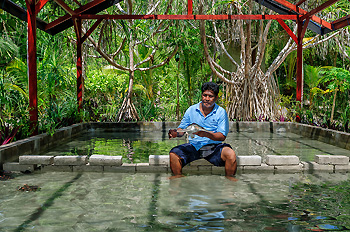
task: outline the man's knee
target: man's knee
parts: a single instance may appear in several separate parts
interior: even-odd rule
[[[176,153],[170,152],[169,155],[170,160],[170,164],[179,163],[180,163],[181,166],[182,162],[181,159]]]
[[[224,147],[222,150],[221,156],[224,161],[229,160],[237,161],[236,160],[236,155],[232,148],[228,147]]]

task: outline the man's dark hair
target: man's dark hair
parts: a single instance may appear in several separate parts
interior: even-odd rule
[[[214,92],[215,96],[217,96],[219,92],[219,86],[215,83],[211,82],[207,82],[203,84],[201,89],[202,93],[207,90],[210,90]]]

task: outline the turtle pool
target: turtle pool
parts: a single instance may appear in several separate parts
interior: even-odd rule
[[[12,179],[0,182],[0,231],[188,231],[340,231],[350,230],[350,179],[348,173],[290,174],[240,174],[237,182],[232,182],[220,175],[190,175],[183,178],[168,180],[169,174],[83,173],[48,172],[48,173],[19,174]],[[21,192],[17,189],[25,184],[38,186],[38,191]]]
[[[78,155],[85,156],[97,155],[123,156],[123,163],[148,163],[149,155],[166,155],[172,147],[186,142],[185,138],[169,139],[166,131],[160,132],[149,131],[127,132],[110,132],[95,130],[90,130],[71,140],[52,148],[47,152],[40,153],[43,155],[57,156],[64,155]],[[332,145],[316,140],[310,139],[294,133],[288,132],[273,133],[267,132],[237,132],[233,131],[229,133],[225,142],[231,144],[237,155],[241,156],[254,155],[261,155],[263,162],[267,155],[297,155],[301,161],[313,161],[316,155],[335,155],[350,156],[349,150]]]
[[[11,174],[12,179],[0,181],[0,231],[167,231],[350,231],[350,178],[348,160],[343,172],[329,171],[311,172],[297,171],[292,174],[280,173],[267,173],[256,170],[251,173],[238,171],[237,182],[228,181],[222,174],[190,173],[183,178],[169,179],[171,175],[165,172],[157,173],[122,173],[101,171],[97,172],[47,172],[35,171],[30,174]],[[41,154],[51,156],[73,155],[82,156],[100,155],[123,156],[123,163],[146,163],[151,155],[166,155],[172,147],[185,142],[185,138],[168,140],[167,133],[168,128],[175,128],[177,123],[169,125],[154,124],[154,129],[141,127],[131,130],[140,124],[105,124],[96,126],[83,124],[60,130],[53,136],[41,135],[35,136],[24,141],[18,141],[0,149],[0,162],[16,161],[19,155]],[[301,161],[313,161],[316,155],[350,156],[350,144],[349,135],[310,126],[288,123],[247,123],[237,122],[225,140],[231,144],[238,156],[261,156],[263,163],[268,155],[298,156]],[[59,137],[65,138],[58,143]],[[20,191],[30,189],[37,191]]]

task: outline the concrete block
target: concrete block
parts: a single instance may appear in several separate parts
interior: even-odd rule
[[[71,172],[73,171],[73,167],[68,165],[61,165],[57,166],[53,165],[44,165],[41,167],[41,171],[46,172]]]
[[[342,148],[346,148],[347,143],[350,141],[350,135],[349,133],[341,132],[337,132],[335,135],[335,145],[340,147]]]
[[[16,142],[17,147],[18,151],[18,155],[25,155],[32,154],[34,150],[35,142],[35,140],[31,138],[25,138],[27,139],[23,139]]]
[[[85,165],[87,162],[87,156],[58,156],[54,157],[54,165]]]
[[[73,168],[73,172],[103,172],[103,166],[93,166],[88,164],[86,165],[72,166]]]
[[[225,175],[225,168],[223,167],[212,166],[212,170],[211,168],[212,174],[221,175]],[[239,168],[242,169],[242,167]]]
[[[294,165],[298,165],[299,163],[299,157],[293,155],[289,156],[285,155],[267,155],[266,158],[266,164],[273,166],[277,166]]]
[[[18,159],[18,147],[13,145],[11,144],[12,143],[8,144],[0,146],[0,150],[1,154],[0,159],[0,163],[11,162],[17,161]]]
[[[346,165],[334,165],[334,171],[337,172],[350,172],[350,164]]]
[[[166,166],[152,166],[148,164],[150,163],[139,163],[137,164],[136,165],[136,172],[139,173],[167,173],[168,171],[168,167]]]
[[[198,159],[200,160],[196,160],[190,163],[189,165],[192,166],[212,166],[212,164],[206,160],[204,159]]]
[[[124,164],[121,166],[103,166],[104,172],[108,172],[123,173],[135,173],[136,171],[136,164]]]
[[[168,166],[170,165],[169,156],[170,155],[150,155],[149,158],[149,165],[154,166]]]
[[[209,166],[210,165],[198,165],[198,171],[204,172],[210,174],[211,174],[213,165]]]
[[[297,165],[277,166],[273,167],[275,168],[275,173],[297,173],[302,171],[303,170],[303,166],[301,163]]]
[[[116,156],[98,155],[91,155],[89,159],[89,164],[92,166],[121,166],[122,164],[122,156]]]
[[[237,165],[240,166],[260,166],[261,164],[261,160],[262,160],[261,156],[255,155],[251,155],[253,156],[237,156]]]
[[[285,134],[287,132],[286,128],[280,127],[276,129],[275,132],[275,133],[280,134]]]
[[[319,164],[315,162],[303,162],[302,160],[301,164],[303,165],[303,170],[306,171],[324,171],[333,172],[335,166],[327,164],[325,165]]]
[[[266,164],[261,164],[261,166],[243,166],[243,172],[246,173],[252,173],[265,172],[269,172],[273,173],[274,171],[274,166],[270,166]]]
[[[333,155],[315,155],[315,162],[319,164],[332,164],[337,165],[337,164],[341,165],[345,165],[349,164],[349,157],[345,156]]]
[[[185,165],[187,166],[183,167],[182,171],[184,174],[189,173],[198,173],[198,166],[196,165],[191,166],[193,165]]]
[[[28,171],[33,172],[35,168],[35,165],[23,165],[16,162],[8,162],[3,164],[3,170],[13,172],[24,172]]]
[[[24,156],[20,156],[19,159],[19,163],[22,164],[26,165],[27,164],[38,164],[49,165],[53,164],[54,157],[52,156],[42,156],[30,155],[26,155]]]

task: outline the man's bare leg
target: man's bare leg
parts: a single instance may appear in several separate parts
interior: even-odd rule
[[[170,177],[172,180],[172,178],[176,178],[183,177],[182,172],[182,163],[180,157],[178,156],[174,153],[171,152],[169,153],[170,157],[170,166],[171,170],[174,175],[175,176]]]
[[[221,156],[222,160],[225,161],[225,172],[226,178],[227,178],[233,181],[237,181],[237,179],[233,177],[236,173],[237,169],[237,161],[235,152],[229,147],[225,147],[222,149]]]

